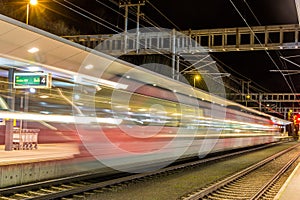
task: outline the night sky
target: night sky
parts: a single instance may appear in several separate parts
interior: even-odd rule
[[[167,28],[180,30],[197,29],[222,28],[255,26],[264,25],[298,24],[296,9],[294,0],[197,0],[187,0],[183,1],[165,0],[150,0],[146,5],[141,7],[141,11],[145,14],[146,20],[154,22],[156,26]],[[48,21],[58,20],[62,20],[82,34],[115,33],[123,31],[124,23],[124,17],[119,13],[124,14],[124,9],[118,7],[119,0],[40,0],[39,8],[32,8],[32,14],[30,20],[34,24],[36,20],[44,20]],[[293,50],[283,51],[267,51],[245,52],[214,53],[211,55],[222,62],[218,62],[226,71],[239,78],[252,81],[253,87],[256,83],[264,87],[265,91],[276,92],[291,92],[290,87],[286,84],[286,80],[290,81],[290,86],[294,87],[294,92],[300,92],[300,83],[298,84],[300,76],[295,75],[287,76],[285,80],[280,73],[273,73],[268,70],[278,69],[273,62],[281,69],[299,69],[299,67],[286,62],[279,58],[279,56],[291,56],[298,55],[300,52]],[[14,4],[18,9],[20,20],[25,20],[26,1],[8,0],[0,0],[0,2],[5,2],[10,5]],[[130,13],[129,29],[133,29],[136,25],[134,21],[136,17]],[[150,26],[152,25],[141,18],[141,26]],[[163,17],[154,7],[158,8],[172,23]],[[300,64],[300,58],[294,58],[293,61]],[[136,12],[132,7],[131,12]],[[132,4],[138,1],[132,0]],[[110,27],[105,29],[104,25]]]

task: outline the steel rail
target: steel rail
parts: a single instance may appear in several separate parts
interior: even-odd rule
[[[213,157],[209,158],[186,163],[176,165],[165,168],[152,172],[121,177],[111,180],[104,181],[95,183],[87,183],[89,182],[78,184],[64,185],[73,182],[78,182],[81,180],[86,180],[90,178],[94,178],[96,175],[91,172],[81,175],[46,181],[8,188],[0,189],[0,194],[7,194],[20,193],[24,191],[30,191],[24,193],[30,193],[35,196],[26,196],[27,200],[40,200],[59,198],[82,193],[105,187],[143,178],[153,176],[160,174],[167,173],[175,170],[179,170],[184,168],[197,166],[201,164],[235,156],[247,153],[265,148],[275,145],[279,143],[272,143],[272,144],[260,146],[255,148],[248,149],[241,151]],[[37,190],[41,188],[46,188],[42,189],[46,194],[42,194],[39,192],[33,190]],[[51,186],[55,189],[56,190],[51,190]],[[62,187],[57,185],[63,185]],[[24,195],[23,193],[19,195]]]
[[[185,198],[182,199],[187,200],[197,200],[204,197],[213,192],[230,183],[246,175],[264,165],[279,157],[292,150],[300,146],[300,143],[289,148],[271,156],[237,173],[214,184],[202,190],[194,192],[188,195],[187,194]]]

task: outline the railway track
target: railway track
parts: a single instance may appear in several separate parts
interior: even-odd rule
[[[281,186],[278,182],[282,176],[289,168],[300,156],[299,150],[295,148],[300,146],[298,145],[292,147],[276,154],[233,175],[207,187],[186,195],[180,199],[187,200],[196,200],[200,199],[207,200],[235,199],[245,199],[249,200],[264,199],[273,199],[277,193]]]
[[[150,180],[156,177],[167,176],[176,173],[180,173],[180,170],[188,168],[194,168],[201,165],[201,164],[213,161],[217,161],[221,159],[227,158],[262,149],[267,147],[263,146],[261,147],[253,148],[246,150],[242,151],[214,157],[206,159],[180,164],[149,173],[130,175],[117,175],[114,179],[110,180],[106,180],[100,177],[95,179],[94,177],[99,175],[92,173],[63,178],[62,179],[45,181],[43,182],[8,188],[0,189],[0,200],[30,199],[40,199],[44,200],[49,199],[68,199],[69,196],[73,199],[86,199],[90,194],[91,196],[96,193],[100,193],[104,191],[112,191],[120,189],[118,188],[123,188],[132,183],[143,182]]]
[[[105,180],[102,178],[93,178],[98,174],[89,173],[81,175],[54,180],[45,181],[43,182],[8,188],[0,189],[0,200],[30,199],[39,199],[43,200],[50,199],[55,199],[67,197],[76,197],[76,199],[81,199],[85,198],[90,195],[101,192],[110,190],[111,191],[116,190],[119,188],[126,187],[128,184],[137,182],[146,181],[156,177],[165,176],[175,173],[183,169],[196,167],[205,163],[231,157],[245,153],[262,149],[268,146],[260,146],[262,147],[253,148],[246,150],[242,151],[214,157],[210,158],[177,165],[162,169],[154,172],[141,174],[131,175],[118,175],[118,177],[111,180]]]

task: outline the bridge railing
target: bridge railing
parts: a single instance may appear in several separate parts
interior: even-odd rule
[[[179,33],[173,30],[169,32],[149,32],[145,33],[141,32],[139,34],[133,33],[110,35],[89,35],[63,36],[65,38],[81,44],[90,48],[94,48],[101,44],[101,50],[114,54],[127,53],[152,54],[168,52],[179,53],[187,53],[200,52],[204,50],[215,51],[221,51],[266,50],[291,49],[297,49],[299,44],[299,24],[293,24],[291,25],[280,25],[248,27],[228,28],[183,31]]]
[[[300,93],[257,93],[243,94],[233,93],[229,93],[227,94],[229,99],[232,99],[237,102],[256,101],[273,103],[271,102],[289,102],[298,103],[300,100]]]
[[[170,53],[180,53],[203,52],[203,51],[207,52],[208,50],[193,40],[188,36],[184,34],[173,31],[167,32],[155,32],[139,33],[138,39],[136,33],[132,33],[111,35],[89,35],[67,36],[63,37],[67,39],[91,48],[99,50],[113,55],[122,53],[133,54],[139,53],[140,54],[147,54]]]

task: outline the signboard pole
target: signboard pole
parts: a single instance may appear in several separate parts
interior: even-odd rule
[[[11,110],[14,111],[15,107],[15,93],[13,87],[14,77],[14,73],[15,69],[14,68],[10,68],[8,74],[8,97],[11,97],[7,99],[7,100]],[[12,151],[13,149],[13,119],[9,119],[6,121],[5,138],[5,151]]]
[[[26,112],[28,112],[29,102],[29,92],[27,91],[25,92],[24,105],[24,112],[28,113]],[[27,128],[27,122],[25,119],[23,122],[23,128]]]

